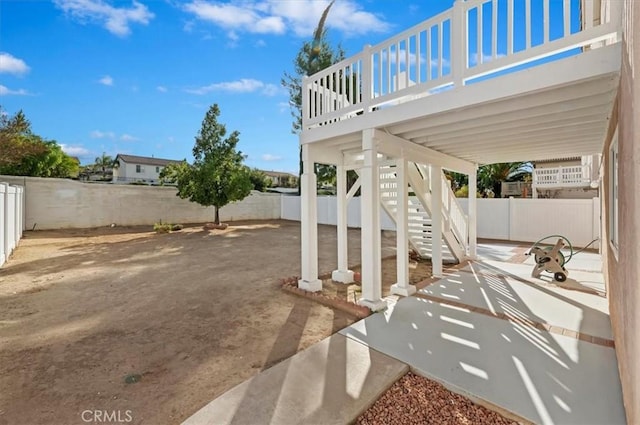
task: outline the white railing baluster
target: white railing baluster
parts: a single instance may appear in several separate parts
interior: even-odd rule
[[[514,13],[514,3],[513,5],[514,0],[508,0],[507,3],[507,55],[510,55],[514,53],[513,47],[514,27],[513,29]]]
[[[426,49],[427,61],[426,65],[427,67],[426,71],[427,75],[426,81],[429,82],[428,81],[432,80],[432,64],[431,66],[432,58],[432,48],[431,43],[432,45],[431,34],[431,28],[430,26],[427,30],[426,35]]]
[[[399,42],[396,46],[396,53],[395,51],[396,59],[396,77],[397,83],[394,91],[399,91],[400,87],[405,88],[406,86],[402,87],[400,83],[400,48],[401,44]]]
[[[483,30],[482,7],[482,3],[476,8],[477,12],[477,59],[476,64],[483,64],[483,51],[482,36]]]
[[[382,96],[383,94],[383,75],[384,71],[383,62],[383,50],[381,50],[378,54],[378,59],[379,63],[378,70],[378,88],[376,97]]]
[[[388,94],[392,93],[392,89],[391,66],[391,46],[390,46],[386,49],[387,55],[386,54],[387,60],[387,68],[386,73],[387,89],[386,94]]]
[[[571,13],[571,0],[564,0],[563,5],[564,30],[564,37],[566,37],[570,35]]]
[[[532,29],[531,14],[531,0],[525,0],[525,27],[526,45],[526,49],[530,49],[531,47],[531,33]]]
[[[334,80],[334,75],[332,72],[328,77],[329,79],[327,87],[327,89],[329,100],[328,111],[333,113],[334,109],[334,99],[335,95]]]
[[[407,38],[405,42],[405,69],[406,73],[405,78],[405,87],[409,87],[410,83],[410,70],[411,66],[410,57],[410,38]]]
[[[415,44],[415,48],[416,52],[415,51],[416,63],[416,84],[418,84],[422,83],[421,74],[421,45],[420,41],[421,37],[421,32],[420,32],[416,35],[415,40],[416,40]]]
[[[550,33],[550,25],[549,4],[549,0],[543,0],[543,21],[544,41],[542,42],[546,43],[549,41]]]
[[[443,57],[444,59],[443,50],[443,22],[438,23],[438,76],[439,78],[443,76]]]
[[[498,55],[497,41],[498,39],[498,0],[492,0],[492,26],[491,30],[492,38],[492,59],[496,59]]]
[[[584,29],[589,29],[593,27],[594,15],[594,1],[592,0],[584,0],[585,13],[584,17],[585,15],[583,26],[584,24]]]

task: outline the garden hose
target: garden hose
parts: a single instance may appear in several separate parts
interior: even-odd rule
[[[571,243],[567,237],[557,234],[553,234],[555,235],[550,235],[543,238],[535,242],[531,248],[529,252],[530,252],[537,246],[542,242],[548,239],[553,238],[559,238],[565,241],[567,245],[569,250],[569,255],[567,259],[562,252],[558,251],[561,257],[561,266],[563,266],[569,262],[574,256],[581,252],[585,250],[594,243],[601,238],[597,238],[593,240],[588,244],[584,247],[577,251],[574,251],[573,247]]]

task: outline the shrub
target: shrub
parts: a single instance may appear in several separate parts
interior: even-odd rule
[[[160,222],[154,224],[153,230],[157,233],[169,233],[173,231],[178,231],[183,229],[183,225],[179,224],[164,223]]]

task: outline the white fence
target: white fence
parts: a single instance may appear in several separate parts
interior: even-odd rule
[[[25,199],[23,187],[10,185],[8,183],[0,182],[0,267],[7,260],[21,239],[24,227],[24,204]]]
[[[574,246],[582,247],[599,237],[600,221],[600,198],[588,199],[523,199],[509,198],[507,199],[477,199],[477,234],[479,238],[527,242],[534,242],[548,235],[559,234],[568,238]],[[337,225],[337,202],[335,197],[318,197],[318,223],[322,224]],[[281,217],[284,219],[300,221],[300,198],[296,196],[282,196],[281,201]],[[348,204],[348,227],[360,228],[360,198],[353,198]],[[395,224],[381,208],[381,228],[387,230],[395,230]],[[464,211],[468,213],[468,200],[460,197],[459,202]],[[596,242],[591,248],[599,247]]]
[[[337,198],[334,196],[320,196],[317,198],[318,224],[337,225]],[[301,221],[300,197],[283,195],[281,199],[281,218],[288,220]],[[348,227],[361,228],[360,197],[355,197],[350,200],[348,204],[347,223]],[[383,230],[395,230],[395,224],[381,206],[380,213],[381,226]]]

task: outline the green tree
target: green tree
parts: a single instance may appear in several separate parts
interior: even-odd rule
[[[302,129],[302,79],[325,69],[332,65],[345,59],[345,52],[340,44],[334,49],[327,40],[327,32],[324,25],[328,12],[333,3],[332,1],[325,10],[314,33],[314,38],[311,42],[305,41],[300,49],[293,62],[294,66],[293,74],[285,72],[281,81],[282,86],[286,88],[289,93],[289,102],[293,119],[292,132],[299,135]],[[335,184],[335,166],[320,164],[316,164],[316,172],[318,176],[318,184]],[[300,147],[299,177],[302,173],[302,152]],[[301,189],[298,182],[298,191]]]
[[[243,165],[244,157],[242,152],[235,150],[239,140],[239,132],[234,131],[225,139],[226,127],[217,121],[221,111],[216,103],[208,109],[199,132],[195,139],[193,150],[194,161],[192,166],[185,161],[179,164],[173,164],[166,167],[161,174],[160,178],[172,181],[177,185],[178,191],[177,196],[205,206],[213,206],[215,211],[214,224],[220,225],[219,213],[220,209],[231,202],[240,201],[250,194],[252,186],[249,168]]]
[[[249,176],[253,189],[261,192],[265,192],[265,190],[271,186],[271,180],[261,171],[254,168],[249,170]]]
[[[505,181],[513,182],[514,181],[525,181],[526,177],[531,175],[531,165],[527,162],[510,162],[508,163],[499,163],[483,165],[478,170],[478,188],[483,191],[490,190],[494,193],[497,198],[501,197],[501,183]]]
[[[45,147],[46,151],[37,154],[24,157],[19,163],[0,167],[0,173],[23,176],[64,178],[73,177],[77,177],[79,170],[79,164],[77,160],[64,153],[59,145],[54,141],[41,142]]]
[[[114,158],[108,155],[103,152],[101,156],[95,158],[93,170],[100,170],[102,174],[103,179],[106,179],[107,171],[110,167],[111,168],[117,167],[118,162],[114,160]]]
[[[45,152],[47,147],[38,136],[31,133],[31,125],[29,121],[21,110],[10,117],[0,105],[0,167],[8,167],[18,165],[25,159]]]

